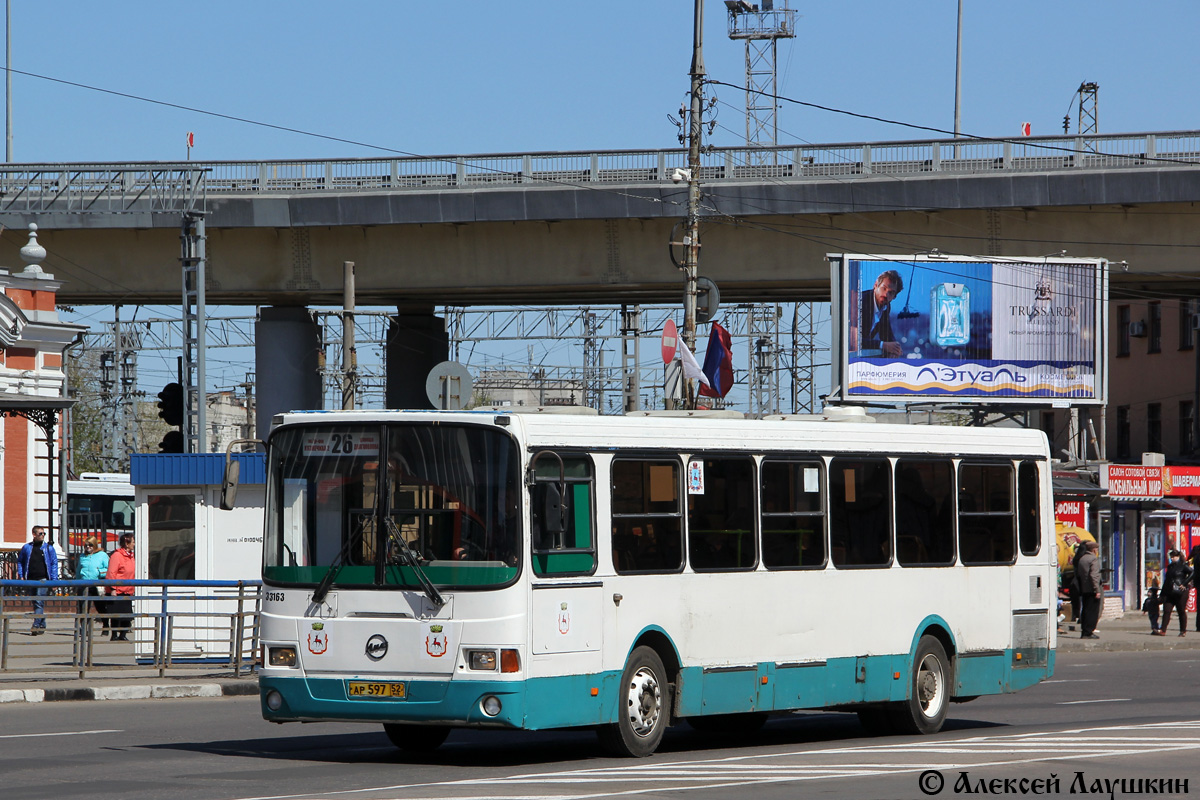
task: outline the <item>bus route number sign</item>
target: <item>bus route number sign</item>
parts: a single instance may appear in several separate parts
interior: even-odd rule
[[[358,432],[350,430],[337,432],[316,432],[306,435],[303,441],[303,454],[308,457],[328,456],[332,457],[347,456],[378,457],[379,451],[379,436],[373,432]]]
[[[348,694],[351,699],[406,699],[406,684],[402,682],[353,682],[348,683]]]

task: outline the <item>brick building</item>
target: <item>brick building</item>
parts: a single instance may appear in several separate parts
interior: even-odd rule
[[[56,310],[56,293],[61,283],[38,266],[47,253],[37,242],[36,225],[31,224],[28,243],[20,250],[25,267],[17,273],[0,267],[0,415],[0,467],[3,471],[3,485],[0,491],[0,552],[18,550],[29,538],[32,525],[46,525],[50,531],[49,540],[58,543],[62,432],[61,415],[71,402],[65,394],[64,350],[80,338],[86,327],[62,322]]]

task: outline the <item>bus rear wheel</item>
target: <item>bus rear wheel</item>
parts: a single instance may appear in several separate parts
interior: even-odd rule
[[[925,735],[937,733],[941,729],[947,713],[950,696],[949,675],[949,662],[942,644],[935,636],[925,635],[919,640],[914,659],[908,699],[893,706],[891,716],[893,725],[898,732]]]
[[[630,656],[622,675],[618,697],[618,711],[616,723],[600,727],[597,731],[602,748],[615,755],[630,757],[644,757],[653,753],[660,743],[670,720],[671,710],[670,690],[664,666],[660,658],[651,647],[642,646],[635,648]]]
[[[411,752],[427,753],[436,750],[447,738],[451,729],[447,726],[431,726],[391,723],[384,723],[383,727],[386,734],[393,745],[400,749]]]

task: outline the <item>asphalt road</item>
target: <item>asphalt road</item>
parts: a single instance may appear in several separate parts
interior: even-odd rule
[[[1105,781],[1167,780],[1200,795],[1200,691],[1200,650],[1152,653],[1060,653],[1055,679],[1021,693],[953,706],[944,732],[934,737],[867,738],[850,714],[798,714],[772,720],[760,734],[738,742],[693,732],[684,724],[669,732],[659,753],[643,760],[605,758],[590,732],[517,733],[457,732],[434,755],[417,757],[393,749],[378,726],[321,724],[275,726],[259,718],[257,698],[238,698],[24,704],[0,707],[0,797],[9,800],[41,798],[173,798],[207,800],[242,798],[588,798],[618,796],[718,799],[755,794],[755,800],[781,800],[801,797],[908,798],[972,796],[1110,796],[1133,794]]]

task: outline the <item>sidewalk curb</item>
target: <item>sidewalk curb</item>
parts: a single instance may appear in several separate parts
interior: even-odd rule
[[[0,704],[23,702],[30,703],[64,701],[95,700],[111,701],[203,697],[241,696],[258,695],[258,681],[241,681],[228,683],[160,684],[138,684],[134,685],[37,689],[0,689]]]

